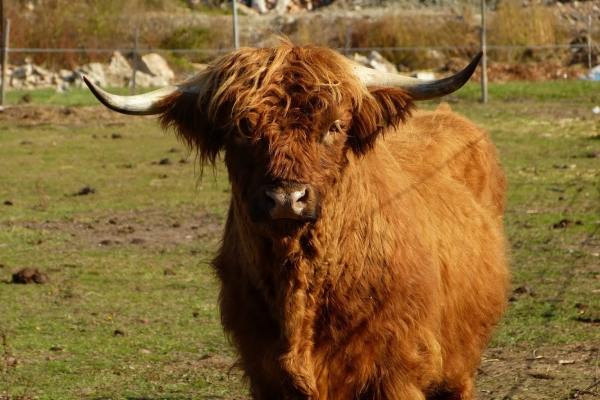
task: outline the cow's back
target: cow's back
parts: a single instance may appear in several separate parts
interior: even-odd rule
[[[507,182],[498,160],[498,153],[485,131],[465,118],[453,113],[447,104],[443,103],[434,111],[416,111],[412,117],[394,133],[386,138],[386,143],[401,165],[403,170],[413,174],[417,180],[427,181],[435,174],[450,174],[459,184],[466,185],[477,200],[483,207],[494,211],[498,217],[503,215]]]

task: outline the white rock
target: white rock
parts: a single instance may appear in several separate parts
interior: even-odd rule
[[[75,80],[76,76],[75,72],[70,70],[61,69],[58,73],[59,78],[67,82],[72,82]]]
[[[368,57],[369,61],[369,66],[379,71],[393,73],[398,73],[396,66],[383,57],[381,54],[376,51],[372,51]]]
[[[263,14],[267,13],[268,11],[265,0],[252,0],[251,3],[251,8],[254,9],[260,13]]]
[[[369,63],[369,58],[358,53],[355,53],[352,58],[355,62],[357,62],[362,65],[366,66],[370,66]]]
[[[81,77],[85,75],[87,78],[95,84],[101,86],[106,86],[106,81],[105,77],[104,68],[101,63],[90,63],[76,69],[76,73]]]
[[[420,71],[412,74],[412,76],[418,79],[424,80],[428,81],[435,80],[435,73],[431,72],[424,71]]]
[[[162,87],[167,86],[170,84],[164,77],[154,76],[150,75],[141,71],[136,71],[135,79],[136,87]]]
[[[107,73],[118,76],[131,76],[132,72],[132,68],[129,63],[123,55],[119,51],[115,51],[112,55],[110,61],[106,70]]]
[[[173,71],[169,66],[165,59],[157,53],[148,53],[141,57],[140,62],[138,66],[138,70],[145,73],[153,76],[158,77],[164,78],[167,82],[171,82],[175,79],[175,75]]]
[[[15,68],[11,74],[11,78],[14,79],[24,79],[29,76],[33,74],[33,66],[30,64],[26,64],[22,66]]]

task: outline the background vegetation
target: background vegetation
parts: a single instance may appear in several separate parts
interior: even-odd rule
[[[191,10],[183,0],[134,0],[130,1],[104,0],[75,1],[65,0],[47,0],[32,8],[26,8],[26,1],[8,2],[6,15],[12,20],[11,48],[65,48],[85,50],[81,53],[31,53],[36,62],[51,67],[71,67],[90,61],[105,60],[108,55],[97,51],[103,49],[128,49],[132,47],[134,29],[140,29],[140,48],[183,49],[232,49],[232,18],[220,15],[230,10],[217,5]],[[241,44],[246,45],[262,45],[274,32],[282,32],[299,44],[316,44],[343,48],[350,38],[350,47],[397,47],[448,46],[458,48],[454,50],[436,50],[385,52],[385,56],[395,63],[411,68],[439,67],[440,54],[447,56],[472,56],[477,50],[466,50],[459,47],[478,45],[480,35],[480,19],[478,2],[462,2],[459,8],[424,9],[408,12],[384,8],[367,18],[343,12],[345,3],[340,1],[327,8],[322,8],[318,15],[307,14],[294,16],[288,20],[271,16],[241,18]],[[537,1],[503,0],[489,3],[487,36],[489,46],[524,46],[568,44],[580,35],[578,26],[554,8]],[[510,51],[489,51],[492,60],[523,63],[540,61],[567,64],[574,60],[568,51],[515,49]],[[180,54],[174,56],[197,62],[205,62],[212,56],[204,54]],[[13,61],[22,61],[26,53],[13,55]],[[391,7],[402,5],[402,1],[381,4]]]

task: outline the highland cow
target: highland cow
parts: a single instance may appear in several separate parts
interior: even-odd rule
[[[414,102],[444,96],[464,85],[476,67],[481,54],[463,71],[452,77],[430,83],[365,69],[333,51],[317,47],[297,47],[284,40],[274,47],[240,50],[222,57],[187,82],[144,95],[125,97],[111,95],[88,83],[93,92],[108,107],[127,114],[158,115],[163,128],[172,128],[181,139],[198,151],[201,165],[214,164],[222,153],[231,184],[232,196],[221,246],[212,264],[220,281],[220,309],[223,326],[239,354],[239,365],[248,379],[251,395],[257,399],[390,399],[394,400],[471,399],[474,394],[474,379],[480,358],[505,310],[508,278],[502,217],[507,183],[499,165],[497,151],[484,131],[443,104],[434,111],[415,111]]]

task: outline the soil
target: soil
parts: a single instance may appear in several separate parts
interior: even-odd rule
[[[0,121],[5,121],[10,122],[17,127],[28,127],[46,124],[57,124],[74,127],[95,125],[110,126],[118,126],[123,125],[131,120],[130,116],[125,115],[113,112],[105,107],[95,106],[81,106],[73,107],[45,106],[29,104],[21,104],[7,107],[0,111]],[[152,117],[137,117],[140,118],[154,118]]]
[[[108,215],[104,213],[95,215],[87,213],[84,218],[64,221],[25,222],[21,227],[36,231],[44,231],[65,234],[71,237],[76,237],[78,242],[86,245],[106,247],[110,246],[131,245],[154,249],[158,251],[165,250],[184,244],[189,244],[200,238],[205,240],[208,238],[216,240],[222,231],[223,223],[219,218],[197,212],[166,216],[162,212],[154,210],[146,211],[113,211]]]
[[[600,397],[600,341],[587,343],[547,345],[542,346],[489,348],[484,354],[477,378],[477,398],[490,400],[519,399],[537,400],[546,399],[595,399]],[[139,246],[157,249],[166,249],[186,243],[190,244],[200,237],[217,243],[223,228],[223,218],[205,214],[182,211],[180,215],[168,215],[155,211],[113,211],[108,215],[99,213],[68,221],[27,222],[22,225],[28,229],[52,231],[77,237],[79,242],[89,246]],[[10,107],[0,113],[0,121],[10,121],[20,126],[58,123],[63,125],[102,124],[123,124],[130,118],[110,111],[101,106],[79,107],[62,107],[26,105]],[[228,372],[234,360],[225,355],[205,356],[190,362],[188,367],[192,369]],[[600,319],[592,319],[581,323],[589,323],[591,329],[600,329]],[[527,291],[528,287],[515,289]],[[127,334],[115,331],[115,335]],[[165,274],[175,273],[165,270]]]
[[[11,283],[24,284],[44,284],[49,282],[49,279],[46,273],[37,268],[25,268],[13,274]]]
[[[598,363],[600,359],[600,342],[569,345],[559,345],[528,348],[491,348],[486,351],[481,363],[477,380],[477,389],[480,399],[498,400],[505,399],[526,399],[530,400],[553,399],[592,399],[600,396],[600,367]]]

